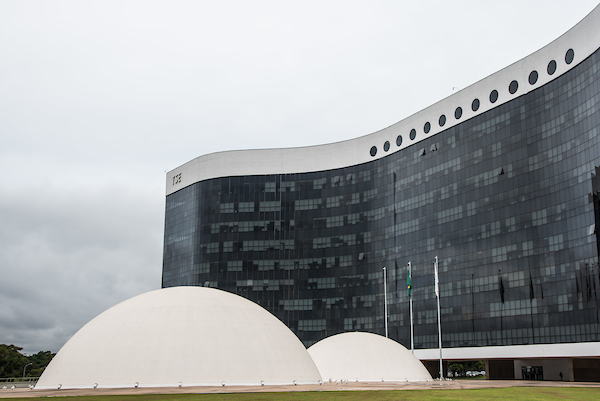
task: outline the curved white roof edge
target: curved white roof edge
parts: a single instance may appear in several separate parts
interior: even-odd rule
[[[502,346],[470,347],[450,348],[442,348],[442,354],[444,360],[516,359],[539,358],[583,358],[600,357],[600,342],[584,342],[580,343],[542,344],[524,345]],[[415,356],[421,360],[439,360],[440,354],[438,348],[433,349],[423,349],[415,350]]]
[[[427,138],[540,87],[569,71],[596,51],[600,46],[600,6],[597,6],[589,15],[560,37],[534,53],[391,126],[376,132],[357,138],[329,144],[294,148],[224,151],[200,156],[167,173],[166,182],[166,194],[168,195],[197,182],[213,178],[233,176],[300,173],[329,170],[361,164],[381,158],[413,145]],[[548,62],[556,60],[556,72],[550,76],[547,72]],[[528,82],[529,74],[534,70],[538,72],[538,79],[533,85]],[[575,56],[570,64],[565,63],[565,54],[572,48]],[[512,95],[509,91],[509,85],[514,80],[518,81],[518,89]],[[493,90],[498,90],[498,101],[490,103],[489,96]],[[474,99],[480,99],[480,108],[476,111],[472,111],[471,104]],[[462,116],[457,120],[454,113],[457,107],[462,107]],[[438,122],[441,115],[446,116],[446,122],[442,128]],[[431,125],[431,131],[425,135],[424,126],[428,121]],[[412,141],[408,135],[412,129],[416,129],[416,137]],[[370,150],[374,145],[377,149],[376,155],[371,157]],[[401,146],[397,146],[396,140],[400,134],[402,138]],[[389,150],[384,152],[384,144],[387,140],[390,145]]]

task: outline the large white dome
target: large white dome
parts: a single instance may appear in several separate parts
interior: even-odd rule
[[[402,345],[392,340],[376,334],[361,332],[348,332],[326,338],[311,346],[308,351],[320,372],[323,380],[343,380],[367,382],[378,381],[423,381],[432,380],[431,376],[420,360]]]
[[[283,323],[259,305],[237,295],[216,289],[197,287],[175,287],[145,293],[118,304],[99,315],[82,328],[63,346],[39,379],[36,388],[99,388],[176,386],[221,385],[254,385],[317,383],[321,378],[316,367],[302,343]]]

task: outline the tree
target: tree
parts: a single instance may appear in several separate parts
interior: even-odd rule
[[[25,366],[31,362],[31,366],[26,371],[26,377],[39,377],[43,371],[55,355],[56,354],[49,351],[41,351],[36,354],[30,356],[26,356],[21,353],[22,348],[14,345],[0,344],[0,378],[18,377],[22,377]]]
[[[28,359],[23,355],[20,352],[23,348],[12,345],[0,344],[0,377],[6,378],[7,377],[18,377],[22,374],[22,370],[27,363],[29,363]]]
[[[49,351],[41,351],[36,354],[27,357],[32,364],[31,371],[27,370],[27,376],[35,377],[39,377],[43,372],[45,368],[56,354]]]

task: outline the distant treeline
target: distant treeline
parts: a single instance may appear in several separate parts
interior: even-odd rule
[[[23,377],[24,370],[25,366],[31,363],[25,371],[25,377],[36,377],[40,376],[45,368],[56,354],[49,351],[41,351],[33,355],[27,356],[21,353],[22,348],[14,345],[0,344],[0,378]]]

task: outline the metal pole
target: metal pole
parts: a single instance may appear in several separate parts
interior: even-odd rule
[[[413,315],[413,306],[412,295],[413,294],[409,295],[410,317],[410,324],[411,346],[411,351],[413,355],[414,353],[414,336]],[[412,286],[412,269],[411,262],[409,262],[408,265],[409,274],[411,282],[411,288]],[[412,287],[411,290],[412,292]]]
[[[388,337],[388,320],[387,293],[387,280],[386,267],[383,267],[384,279],[384,307],[385,327],[385,335],[387,339]]]
[[[23,372],[23,379],[25,379],[25,372],[26,368],[30,365],[32,365],[32,363],[29,363],[25,365]]]
[[[443,380],[444,377],[443,372],[442,348],[441,320],[440,307],[439,285],[438,270],[438,258],[436,255],[434,264],[435,274],[435,288],[437,301],[438,319],[438,334],[439,342],[440,364],[440,380]]]

